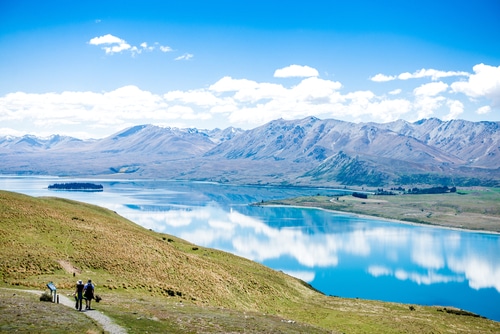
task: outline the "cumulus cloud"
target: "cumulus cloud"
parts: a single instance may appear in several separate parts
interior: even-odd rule
[[[449,108],[449,113],[442,118],[446,121],[458,118],[464,111],[464,107],[463,103],[457,100],[449,100],[447,101],[447,105]]]
[[[421,96],[416,96],[412,104],[412,108],[416,113],[416,119],[422,119],[432,117],[436,110],[441,108],[446,101],[446,98],[441,96],[427,96],[423,95]]]
[[[112,44],[118,44],[125,43],[125,41],[117,37],[110,34],[108,34],[106,35],[92,38],[89,42],[89,44],[93,45]]]
[[[231,92],[238,91],[244,89],[250,89],[258,87],[258,83],[254,81],[246,79],[234,79],[228,76],[225,76],[214,84],[209,87],[209,90],[222,93],[223,92]]]
[[[108,92],[71,92],[36,94],[17,92],[0,97],[0,123],[5,134],[9,129],[19,129],[29,127],[41,127],[53,133],[87,131],[88,135],[82,137],[96,137],[97,129],[106,129],[108,135],[127,126],[147,123],[162,124],[166,122],[171,126],[198,127],[232,126],[251,128],[278,118],[293,119],[315,116],[321,118],[334,118],[351,121],[391,122],[401,118],[411,121],[436,116],[447,120],[462,116],[467,108],[479,115],[491,113],[493,106],[478,100],[482,97],[494,98],[499,95],[498,86],[497,67],[479,65],[474,67],[475,74],[470,76],[467,81],[458,81],[450,85],[441,81],[435,81],[420,85],[409,91],[399,88],[381,95],[370,90],[346,91],[341,82],[313,76],[303,78],[294,85],[257,81],[241,78],[223,77],[207,87],[188,90],[174,90],[161,94],[154,94],[132,85],[118,88]],[[117,40],[104,36],[92,42],[98,44]],[[144,49],[150,48],[150,44],[144,43],[138,47]],[[463,103],[468,97],[474,100]]]
[[[422,85],[414,89],[414,94],[418,96],[435,96],[441,93],[446,91],[448,87],[448,85],[440,81],[441,82],[434,82]]]
[[[294,64],[284,68],[278,69],[274,72],[274,77],[280,78],[299,77],[315,77],[319,76],[319,74],[317,70],[311,67],[307,66],[296,65]]]
[[[90,45],[102,46],[102,49],[105,50],[106,54],[111,54],[119,52],[130,49],[131,45],[124,40],[110,34],[106,35],[92,38],[89,42]]]
[[[8,94],[0,99],[0,110],[5,109],[8,113],[0,113],[0,122],[19,124],[22,128],[27,123],[39,131],[41,126],[49,132],[63,134],[70,134],[84,129],[89,132],[85,137],[94,137],[89,133],[96,132],[101,127],[113,132],[120,130],[126,126],[149,119],[147,123],[162,122],[166,119],[175,119],[181,116],[172,112],[170,107],[162,97],[147,91],[142,90],[135,86],[125,86],[112,91],[99,93],[93,92],[70,92],[38,94],[32,94],[20,92]]]
[[[199,90],[182,91],[178,90],[169,92],[163,95],[163,96],[166,101],[179,103],[186,104],[190,104],[207,107],[214,106],[220,103],[221,99],[218,98],[214,95],[208,91],[199,89]]]
[[[500,66],[496,67],[483,64],[478,64],[473,67],[474,74],[470,75],[467,81],[461,81],[451,84],[451,90],[458,93],[462,93],[472,98],[486,98],[492,101],[494,106],[500,106]]]
[[[413,102],[413,107],[417,114],[417,118],[420,119],[431,117],[435,112],[437,110],[442,107],[446,100],[446,98],[439,95],[444,92],[448,89],[448,85],[442,82],[432,82],[427,84],[422,85],[414,89],[413,92],[415,98]]]
[[[390,76],[379,73],[369,79],[372,81],[377,82],[384,82],[391,81],[396,79],[396,76]]]

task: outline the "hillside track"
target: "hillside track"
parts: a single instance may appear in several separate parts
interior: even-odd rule
[[[80,311],[88,317],[94,320],[101,325],[105,332],[111,334],[125,334],[128,332],[124,328],[114,323],[112,319],[99,311],[94,309],[89,310]],[[69,307],[74,308],[75,306],[75,302],[67,297],[63,295],[58,294],[59,298],[59,304]],[[35,290],[21,290],[28,292],[40,295],[44,292],[43,291]]]

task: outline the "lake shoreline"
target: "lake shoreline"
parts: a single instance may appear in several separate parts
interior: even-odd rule
[[[464,228],[437,224],[427,223],[419,223],[382,217],[369,215],[366,214],[350,212],[335,210],[312,206],[291,205],[283,204],[282,205],[276,204],[268,204],[256,203],[255,206],[270,207],[288,207],[295,208],[312,209],[316,209],[328,212],[354,216],[364,218],[376,220],[381,220],[401,224],[424,227],[425,226],[433,228],[439,228],[451,230],[464,231],[485,234],[491,234],[500,235],[500,232],[492,231],[469,229],[471,228]]]
[[[465,231],[486,234],[491,234],[500,235],[500,218],[496,215],[482,215],[468,211],[460,212],[461,218],[458,214],[453,215],[441,212],[434,215],[438,218],[430,219],[431,214],[427,213],[426,221],[417,216],[419,210],[414,209],[413,213],[408,213],[408,205],[404,203],[391,202],[386,199],[393,199],[388,197],[363,200],[350,197],[341,197],[342,201],[330,197],[322,196],[309,196],[311,197],[290,198],[288,199],[267,201],[250,204],[257,206],[266,206],[303,208],[318,209],[334,213],[353,215],[360,217],[372,219],[388,221],[396,223],[417,226],[426,226],[461,231]],[[438,195],[417,198],[431,201],[435,201]],[[413,217],[413,220],[399,218],[407,215]],[[439,205],[444,207],[447,206],[439,201]],[[422,215],[426,214],[425,210],[421,209]],[[416,204],[412,203],[412,207],[418,206],[419,203]]]

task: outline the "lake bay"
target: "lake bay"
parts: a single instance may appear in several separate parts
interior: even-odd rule
[[[250,206],[249,204],[268,200],[307,195],[336,195],[342,190],[312,188],[237,186],[208,183],[153,180],[80,180],[104,185],[104,192],[83,192],[51,191],[47,189],[50,184],[79,181],[54,177],[5,177],[0,177],[0,189],[36,196],[57,196],[94,204],[110,209],[146,228],[180,237],[201,246],[219,249],[250,259],[304,280],[327,295],[428,305],[453,306],[473,312],[500,322],[500,235],[405,224],[373,218],[308,208]]]

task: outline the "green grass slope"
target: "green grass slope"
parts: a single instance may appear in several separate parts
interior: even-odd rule
[[[412,312],[407,305],[330,297],[317,292],[304,282],[251,261],[223,252],[197,246],[172,236],[147,230],[125,219],[112,211],[95,206],[58,198],[36,198],[14,193],[0,191],[0,276],[4,286],[36,287],[43,289],[48,281],[53,281],[63,293],[71,293],[77,279],[91,279],[97,284],[96,291],[104,297],[99,307],[131,332],[145,330],[149,332],[262,332],[264,326],[273,332],[368,332],[376,333],[421,332],[455,333],[484,332],[500,332],[500,323],[472,316],[461,316],[438,311],[437,307],[417,307]]]

